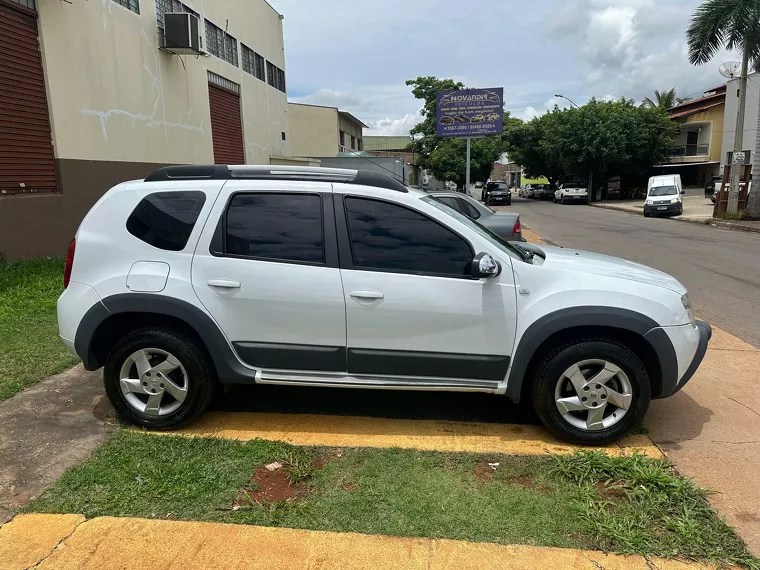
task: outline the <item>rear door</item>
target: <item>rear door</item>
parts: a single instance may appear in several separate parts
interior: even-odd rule
[[[220,326],[242,361],[256,369],[331,372],[346,372],[346,338],[345,305],[338,262],[331,188],[325,183],[267,181],[264,189],[258,182],[232,181],[226,184],[210,215],[193,260],[192,275],[193,287],[199,299]]]

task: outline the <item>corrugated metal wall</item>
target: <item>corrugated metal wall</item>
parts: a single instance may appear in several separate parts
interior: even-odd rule
[[[239,95],[210,83],[209,88],[210,111],[214,156],[215,164],[245,164],[245,158],[242,127],[242,121]]]
[[[0,1],[0,68],[2,75],[0,82],[0,195],[24,192],[53,192],[57,190],[56,172],[43,72],[38,41],[37,20],[32,10],[25,8],[16,8]]]

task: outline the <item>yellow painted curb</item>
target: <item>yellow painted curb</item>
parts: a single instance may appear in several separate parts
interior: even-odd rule
[[[84,522],[85,518],[80,515],[57,515],[35,514],[33,515],[18,515],[11,521],[0,527],[0,570],[25,570],[34,566],[47,557],[59,543],[74,532],[78,525]]]
[[[567,454],[584,448],[567,444],[555,439],[542,426],[487,423],[478,423],[429,420],[417,420],[340,416],[234,412],[208,412],[186,428],[173,432],[156,432],[161,434],[220,438],[246,441],[258,438],[286,442],[297,445],[341,447],[394,447],[453,452],[497,453],[527,455]],[[614,445],[587,449],[600,449],[611,455],[622,456],[639,452],[651,457],[664,457],[660,451],[646,435],[635,435],[624,438]]]
[[[210,523],[103,517],[83,522],[37,566],[36,570],[143,570],[147,568],[160,568],[164,570],[265,570],[338,570],[516,570],[520,569],[647,570],[699,570],[707,566],[669,560],[618,555],[592,551],[526,546],[511,546],[438,539],[408,538]],[[71,515],[24,515],[15,521],[15,528],[24,531],[24,536],[38,535],[52,545],[60,541],[60,532],[53,530],[50,517],[60,517],[62,526],[71,525]],[[27,551],[27,543],[20,538],[9,545],[16,550]]]

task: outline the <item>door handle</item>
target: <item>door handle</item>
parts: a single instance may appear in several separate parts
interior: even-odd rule
[[[353,291],[349,293],[351,297],[361,299],[368,299],[372,300],[377,299],[384,299],[384,294],[380,292],[372,291]]]
[[[242,283],[234,281],[221,279],[208,280],[207,285],[215,288],[236,289],[240,289]]]

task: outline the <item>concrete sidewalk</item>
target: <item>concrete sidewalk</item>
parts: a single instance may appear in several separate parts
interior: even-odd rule
[[[684,214],[680,216],[673,216],[668,219],[697,223],[709,223],[718,228],[760,233],[760,221],[742,220],[724,220],[712,218],[713,205],[709,199],[701,196],[684,196]],[[590,203],[594,207],[622,211],[643,216],[644,199],[635,200],[612,200]]]
[[[87,520],[78,515],[32,515],[20,515],[0,528],[0,570],[104,570],[138,570],[158,568],[165,570],[273,570],[416,570],[522,570],[544,568],[577,570],[695,570],[709,567],[680,561],[617,555],[592,551],[526,546],[510,546],[439,539],[397,537],[208,523],[104,517]]]

